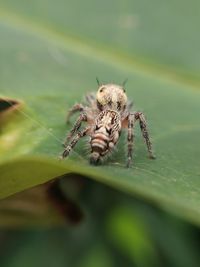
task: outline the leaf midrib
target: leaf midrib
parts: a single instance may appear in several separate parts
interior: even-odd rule
[[[53,25],[48,25],[40,20],[37,21],[37,22],[25,16],[20,15],[11,11],[7,8],[0,6],[0,19],[3,23],[8,25],[13,28],[19,28],[20,30],[30,34],[30,33],[40,38],[40,39],[44,39],[51,43],[54,43],[66,50],[71,51],[82,56],[89,57],[112,66],[116,68],[124,69],[132,73],[137,73],[143,76],[149,76],[157,80],[161,80],[167,82],[180,85],[188,89],[200,89],[200,81],[195,78],[191,74],[185,73],[181,74],[164,66],[164,65],[148,63],[148,61],[143,62],[139,57],[134,56],[130,55],[118,50],[111,50],[110,47],[105,46],[95,43],[90,40],[81,38],[70,34],[67,35],[61,32],[58,32]]]

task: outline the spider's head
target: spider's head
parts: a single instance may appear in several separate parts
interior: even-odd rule
[[[103,110],[107,108],[118,111],[123,111],[126,107],[127,101],[127,97],[125,91],[125,90],[122,86],[114,84],[105,84],[99,86],[96,97],[97,101],[97,104],[100,110]]]

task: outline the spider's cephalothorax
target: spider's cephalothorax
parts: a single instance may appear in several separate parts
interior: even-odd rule
[[[150,158],[155,158],[152,151],[152,145],[150,140],[144,115],[140,112],[131,112],[132,102],[128,102],[125,90],[122,86],[114,84],[103,84],[99,86],[96,96],[93,93],[86,95],[86,105],[78,104],[74,105],[67,115],[67,122],[71,115],[78,111],[80,112],[79,117],[68,135],[64,144],[65,148],[61,158],[67,157],[80,138],[86,135],[90,136],[90,143],[91,151],[90,162],[93,164],[97,164],[102,161],[102,159],[112,151],[118,141],[122,128],[127,128],[127,165],[129,168],[132,158],[134,135],[134,129],[135,123],[138,119],[140,126],[149,154]],[[87,125],[84,129],[80,130],[81,123],[86,121]]]
[[[113,110],[117,111],[120,113],[124,111],[126,107],[127,103],[127,97],[125,91],[122,86],[117,85],[113,84],[108,84],[104,85],[101,85],[98,90],[96,96],[97,105],[100,110],[110,109]]]

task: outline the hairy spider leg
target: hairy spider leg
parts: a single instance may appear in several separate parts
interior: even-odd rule
[[[87,121],[87,115],[85,113],[81,113],[78,118],[70,132],[67,135],[63,144],[65,148],[67,144],[73,136],[79,129],[80,128],[83,121]]]
[[[134,140],[134,129],[136,120],[137,120],[134,114],[129,114],[128,119],[128,128],[127,141],[128,149],[127,158],[128,156],[127,163],[127,167],[130,167],[130,165],[132,161],[133,148]]]
[[[89,130],[91,128],[87,127],[81,131],[80,130],[68,145],[67,145],[62,154],[62,158],[64,158],[68,156],[71,151],[75,146],[79,140],[81,138],[85,136]]]
[[[156,158],[153,153],[152,148],[152,144],[150,140],[149,133],[147,128],[147,124],[144,114],[141,112],[136,112],[135,114],[135,118],[139,120],[140,127],[144,140],[146,144],[149,155],[149,156],[151,159],[155,159]]]
[[[84,110],[84,108],[82,104],[78,103],[79,104],[75,104],[68,112],[66,118],[66,123],[68,123],[71,116],[75,114],[75,113],[79,111],[80,112]]]
[[[94,102],[96,102],[95,94],[93,93],[88,93],[85,97],[85,98],[89,105],[93,105]]]

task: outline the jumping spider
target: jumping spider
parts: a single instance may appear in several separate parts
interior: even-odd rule
[[[72,115],[77,112],[81,112],[76,122],[66,138],[64,145],[65,148],[62,154],[62,158],[66,158],[75,146],[79,139],[87,135],[90,136],[90,144],[91,148],[90,163],[95,165],[102,161],[102,159],[112,151],[118,141],[122,128],[126,128],[127,132],[127,167],[131,166],[134,137],[134,129],[136,121],[139,120],[141,131],[148,150],[149,156],[153,160],[155,157],[152,151],[152,145],[150,140],[146,122],[143,112],[131,112],[132,102],[128,102],[124,87],[124,86],[113,84],[102,84],[98,83],[98,90],[96,94],[91,93],[86,96],[86,106],[79,104],[75,104],[68,113],[67,118],[67,123]],[[87,122],[87,126],[83,129],[79,131],[82,122]]]

